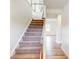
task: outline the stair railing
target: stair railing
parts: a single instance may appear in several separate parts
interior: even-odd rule
[[[44,44],[44,37],[43,39],[44,35],[44,31],[45,19],[43,19],[43,26],[41,39],[41,48],[40,55],[40,59],[44,59],[45,58],[44,53],[44,48],[43,50]]]

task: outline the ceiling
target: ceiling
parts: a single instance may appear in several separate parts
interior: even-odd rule
[[[63,9],[65,5],[68,1],[69,0],[44,0],[45,2],[46,8],[51,9]]]

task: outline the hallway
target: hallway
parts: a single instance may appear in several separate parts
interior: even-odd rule
[[[64,52],[61,50],[61,44],[58,44],[53,38],[53,36],[46,36],[46,59],[68,59]]]
[[[43,54],[42,48],[43,50],[44,48],[41,47],[45,45],[45,55],[46,54],[45,58],[48,59],[68,59],[64,52],[61,50],[61,45],[60,47],[61,44],[56,43],[56,40],[54,38],[57,36],[50,36],[52,35],[44,36],[42,36],[42,32],[45,31],[41,29],[43,29],[43,20],[32,20],[32,21],[29,27],[25,33],[25,34],[22,39],[20,43],[19,44],[19,48],[18,46],[16,50],[15,51],[15,55],[10,59],[43,59],[44,55],[43,57],[44,52]],[[41,38],[43,37],[43,39]],[[43,42],[45,43],[42,43]]]
[[[10,53],[11,59],[68,59],[69,53],[69,45],[68,41],[69,43],[68,30],[69,32],[68,28],[69,26],[68,22],[69,24],[68,13],[68,9],[69,3],[68,5],[68,0],[18,0],[14,1],[16,0],[11,0],[11,24],[10,28],[11,32],[9,33],[11,33],[10,42],[11,46],[10,44]]]
[[[48,18],[46,19],[44,25],[45,23],[43,30],[43,46],[44,44],[43,48],[44,58],[42,59],[68,59],[68,58],[64,52],[61,48],[61,42],[60,44],[57,40],[57,28],[58,30],[57,25],[57,19],[55,18]]]

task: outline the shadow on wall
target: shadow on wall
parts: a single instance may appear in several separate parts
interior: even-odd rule
[[[11,18],[10,31],[11,29],[10,34],[11,34],[10,39],[10,51],[11,55],[12,55],[14,51],[17,46],[17,44],[20,39],[20,38],[22,35],[27,26],[27,24],[31,21],[32,9],[29,4],[28,4],[26,0],[12,0],[10,1],[11,5],[11,17],[9,18]]]

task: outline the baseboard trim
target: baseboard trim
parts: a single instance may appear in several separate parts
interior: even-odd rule
[[[16,45],[10,54],[10,58],[11,57],[15,54],[15,49],[20,45],[18,43],[20,42],[24,34],[32,20],[32,18],[29,22],[28,20],[28,23],[22,34],[19,39],[17,43],[16,44]]]
[[[67,51],[65,51],[65,49],[61,46],[62,51],[63,51],[68,58],[69,58],[69,55]]]

